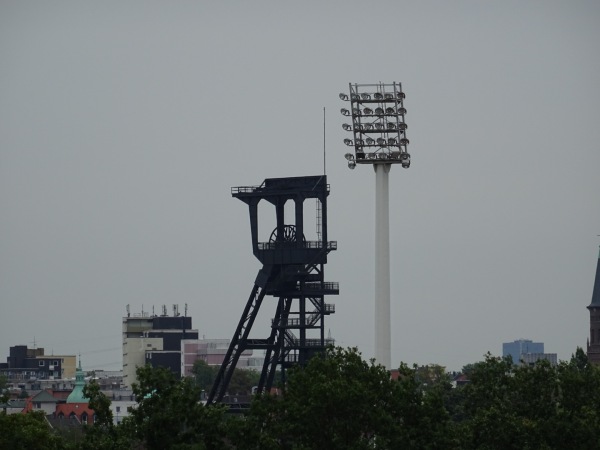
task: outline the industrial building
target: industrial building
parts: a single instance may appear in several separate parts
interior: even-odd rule
[[[129,388],[137,381],[136,374],[137,368],[148,364],[154,367],[167,367],[178,375],[182,375],[182,341],[193,339],[198,339],[198,330],[192,329],[192,318],[187,316],[187,305],[184,315],[180,315],[178,305],[173,305],[173,316],[168,316],[166,306],[163,305],[161,315],[151,314],[142,310],[141,313],[131,314],[127,306],[127,316],[122,319],[123,353],[123,385]]]

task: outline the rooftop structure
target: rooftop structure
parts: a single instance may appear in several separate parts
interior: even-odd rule
[[[137,379],[136,371],[138,367],[148,364],[154,366],[169,367],[177,375],[181,376],[182,341],[189,339],[198,339],[198,330],[192,329],[192,318],[187,315],[187,304],[183,317],[179,312],[178,305],[173,305],[173,316],[168,316],[166,305],[162,305],[162,315],[151,314],[143,311],[132,315],[127,306],[127,316],[122,318],[123,328],[123,385],[130,388]]]

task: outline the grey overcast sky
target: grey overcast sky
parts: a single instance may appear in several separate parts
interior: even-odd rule
[[[81,354],[84,369],[118,369],[121,365],[121,320],[129,303],[133,313],[186,303],[195,328],[207,338],[231,338],[261,264],[251,254],[248,208],[229,194],[232,186],[260,184],[265,178],[321,174],[323,170],[323,107],[326,111],[327,176],[332,189],[329,199],[329,237],[339,243],[326,268],[326,279],[340,282],[340,297],[331,297],[338,311],[326,323],[340,346],[357,346],[366,358],[373,357],[374,227],[374,171],[368,166],[347,170],[339,93],[348,91],[348,83],[403,82],[412,165],[408,171],[394,165],[390,177],[393,363],[439,363],[454,371],[488,353],[501,354],[502,342],[523,338],[544,342],[546,350],[565,360],[586,341],[600,230],[600,1],[169,1],[2,1],[0,5],[0,358],[5,361],[10,345],[36,345],[56,354]],[[267,335],[267,318],[253,328]]]

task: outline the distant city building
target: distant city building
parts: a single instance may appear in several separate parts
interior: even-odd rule
[[[186,340],[182,341],[182,372],[183,376],[192,376],[192,370],[194,363],[198,360],[203,360],[209,365],[220,366],[223,362],[225,355],[228,350],[230,343],[230,339],[198,339],[196,340]],[[262,365],[264,361],[264,357],[255,357],[252,350],[244,350],[241,354],[236,366],[237,368],[244,369],[262,370]]]
[[[557,365],[557,353],[544,353],[544,343],[523,339],[521,339],[511,342],[503,343],[503,357],[511,356],[513,363],[517,365],[520,364],[534,365],[538,360],[548,360],[553,365]]]
[[[32,382],[50,380],[57,380],[71,378],[75,377],[76,367],[76,355],[45,355],[43,348],[37,348],[31,349],[24,345],[18,345],[9,348],[9,355],[6,363],[0,363],[0,374],[5,375],[10,382]]]
[[[532,366],[539,361],[544,360],[549,361],[551,365],[555,366],[558,362],[557,355],[556,353],[523,353],[520,357],[520,362],[523,364]]]
[[[540,342],[534,342],[530,340],[523,339],[519,339],[512,342],[502,343],[503,349],[502,357],[511,356],[514,364],[518,364],[521,359],[521,355],[530,353],[544,354],[544,344]]]
[[[595,364],[600,364],[600,253],[598,258],[594,285],[592,295],[592,299],[590,304],[587,308],[590,314],[590,332],[587,344],[587,355],[589,361]]]
[[[136,371],[138,367],[149,364],[153,367],[167,367],[177,375],[182,376],[182,341],[192,339],[198,340],[198,331],[192,328],[192,318],[187,316],[187,310],[185,315],[181,316],[177,305],[173,305],[173,316],[167,316],[167,308],[163,304],[161,316],[151,315],[143,311],[139,314],[128,314],[122,319],[123,347],[123,385],[130,388],[137,380]]]

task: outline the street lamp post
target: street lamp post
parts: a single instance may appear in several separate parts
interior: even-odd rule
[[[389,369],[391,365],[390,277],[389,226],[389,174],[392,164],[400,164],[405,168],[410,167],[410,155],[407,150],[409,141],[406,136],[405,109],[403,103],[405,96],[400,83],[395,82],[391,84],[349,84],[349,95],[341,93],[339,98],[350,103],[350,109],[342,108],[341,112],[344,116],[351,117],[353,123],[344,123],[342,127],[353,134],[353,139],[344,139],[345,144],[354,148],[354,153],[345,153],[349,168],[354,169],[357,164],[372,164],[375,171],[376,185],[375,202],[375,361]]]

